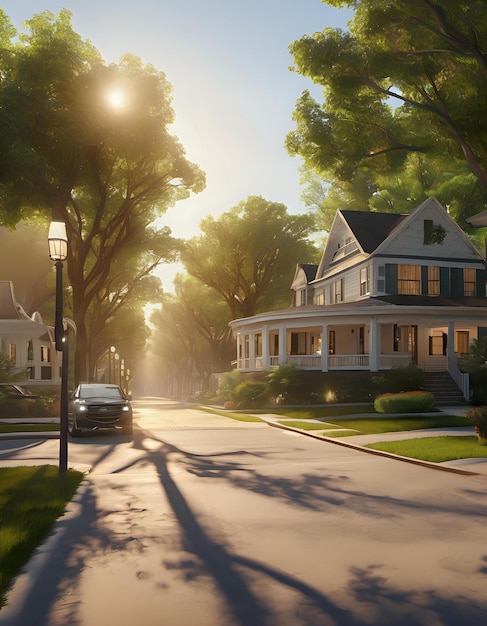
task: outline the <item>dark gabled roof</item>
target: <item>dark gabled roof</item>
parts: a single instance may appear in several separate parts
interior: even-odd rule
[[[299,266],[304,272],[308,283],[314,280],[316,277],[318,266],[317,264],[299,264]]]
[[[341,210],[340,212],[347,223],[364,252],[369,254],[373,252],[408,215],[401,214],[355,211],[349,210]]]

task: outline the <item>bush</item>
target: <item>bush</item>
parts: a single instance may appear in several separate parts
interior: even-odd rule
[[[270,372],[267,377],[268,381],[268,387],[270,394],[276,398],[281,397],[286,398],[286,402],[297,402],[301,399],[302,391],[303,371],[298,368],[294,363],[279,366]]]
[[[238,408],[244,409],[247,408],[256,408],[265,406],[269,399],[269,392],[268,385],[263,382],[244,382],[237,386],[234,393],[234,400]]]
[[[466,417],[474,424],[476,432],[479,438],[485,440],[482,445],[487,445],[487,406],[483,406],[470,409],[466,410],[465,413]]]
[[[424,371],[412,363],[404,367],[395,367],[389,370],[382,372],[371,379],[376,387],[378,393],[395,393],[418,390],[422,387],[424,380]]]
[[[230,402],[235,400],[235,391],[238,385],[242,383],[242,378],[240,373],[237,369],[224,373],[221,377],[216,395],[218,401],[222,403],[226,402]]]
[[[476,371],[469,374],[471,397],[472,403],[476,405],[483,405],[487,404],[487,367],[484,367]]]
[[[374,408],[379,413],[415,413],[431,411],[434,407],[434,395],[428,392],[416,391],[411,392],[404,392],[396,394],[383,394],[377,397],[374,402]]]

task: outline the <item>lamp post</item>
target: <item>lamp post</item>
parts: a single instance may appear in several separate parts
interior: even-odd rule
[[[59,461],[59,474],[63,473],[67,471],[67,461],[68,423],[67,414],[68,410],[67,387],[68,370],[67,345],[63,322],[63,262],[67,257],[67,242],[66,228],[64,222],[53,221],[50,226],[48,235],[49,251],[50,259],[55,262],[56,272],[56,291],[55,336],[55,346],[57,351],[62,353],[61,381],[60,404],[60,438]]]

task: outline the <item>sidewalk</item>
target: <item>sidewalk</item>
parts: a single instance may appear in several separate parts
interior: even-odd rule
[[[471,436],[475,434],[473,427],[450,428],[440,429],[426,429],[366,435],[357,435],[344,438],[326,437],[326,426],[317,435],[317,431],[307,431],[281,424],[289,419],[281,415],[270,414],[258,415],[271,426],[286,430],[299,432],[306,436],[366,452],[397,459],[401,461],[425,466],[433,469],[466,474],[478,474],[487,475],[487,458],[471,458],[454,460],[441,463],[435,463],[403,457],[386,452],[365,448],[367,444],[416,438],[448,436]],[[465,406],[453,406],[451,407],[440,407],[441,411],[449,415],[464,415]],[[377,418],[377,414],[352,414],[349,419],[366,419],[372,417]],[[307,419],[306,422],[323,423],[319,420]],[[382,418],[393,417],[386,414],[381,414]]]

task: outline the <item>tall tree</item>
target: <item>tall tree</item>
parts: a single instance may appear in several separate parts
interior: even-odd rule
[[[235,351],[234,344],[229,326],[230,316],[225,302],[214,294],[213,290],[190,276],[178,275],[175,280],[175,294],[164,294],[161,309],[154,312],[150,319],[155,328],[152,339],[152,350],[159,358],[162,365],[159,378],[165,393],[190,393],[197,389],[209,389],[211,374],[228,370]]]
[[[306,91],[298,102],[293,116],[298,127],[286,137],[289,154],[302,156],[307,167],[314,170],[327,182],[336,187],[356,180],[366,181],[372,198],[385,178],[392,176],[399,178],[410,154],[421,155],[428,167],[440,170],[447,156],[451,177],[462,175],[462,183],[468,181],[469,194],[478,196],[484,204],[487,196],[487,120],[483,111],[487,95],[487,8],[484,0],[325,0],[329,5],[355,7],[355,14],[349,31],[327,29],[312,36],[306,36],[291,45],[297,71],[311,79],[323,88],[323,103],[319,103]],[[468,217],[472,205],[461,207],[458,218]],[[475,178],[469,179],[464,164]]]
[[[250,316],[263,310],[290,305],[290,282],[297,262],[313,262],[318,252],[308,238],[314,227],[313,217],[289,215],[283,204],[268,201],[261,197],[252,196],[216,219],[210,216],[202,221],[200,226],[203,234],[187,242],[182,250],[181,257],[187,272],[215,291],[226,303],[232,319]]]
[[[46,11],[27,22],[27,33],[21,36],[21,43],[6,54],[0,81],[0,111],[12,113],[12,127],[6,134],[10,168],[0,176],[4,201],[1,214],[4,222],[15,223],[20,217],[40,213],[66,223],[69,242],[67,268],[72,291],[73,318],[77,326],[76,379],[89,379],[94,373],[89,361],[90,345],[89,327],[94,328],[125,301],[125,296],[137,280],[149,274],[160,261],[174,259],[175,245],[167,230],[156,231],[150,224],[179,199],[204,188],[204,177],[200,170],[186,159],[182,145],[167,130],[175,117],[171,105],[171,87],[162,72],[130,55],[123,57],[118,65],[104,65],[96,49],[72,30],[69,12],[64,10],[56,17]],[[124,287],[111,273],[119,277],[123,263],[128,270]],[[102,315],[97,322],[92,319],[98,312]],[[105,307],[95,306],[103,298]],[[116,284],[115,292],[107,288]]]

